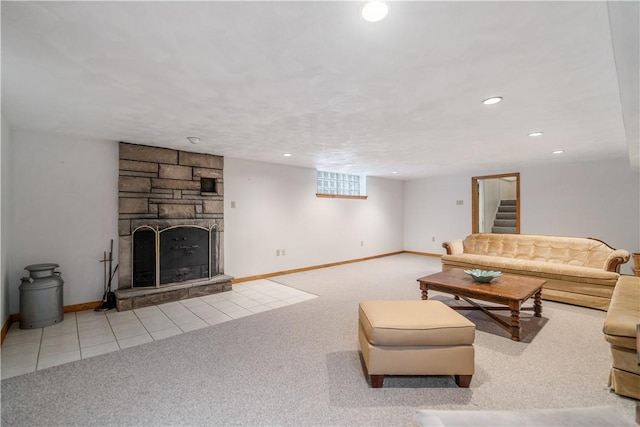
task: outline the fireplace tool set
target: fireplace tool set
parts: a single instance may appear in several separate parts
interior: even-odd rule
[[[113,270],[113,239],[111,239],[110,251],[107,257],[107,251],[104,252],[103,259],[99,262],[102,262],[104,267],[104,293],[102,302],[94,311],[105,311],[116,308],[116,302],[115,293],[111,290],[112,280],[115,275],[119,265],[118,263]],[[107,271],[107,262],[108,264],[108,274]]]

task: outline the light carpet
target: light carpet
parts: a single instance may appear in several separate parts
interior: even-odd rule
[[[606,314],[601,311],[544,301],[541,320],[524,313],[522,342],[510,341],[508,333],[479,312],[462,312],[476,324],[476,371],[469,389],[457,388],[452,377],[388,377],[382,389],[371,389],[367,382],[357,344],[358,301],[374,299],[420,299],[417,278],[440,270],[440,259],[406,254],[276,277],[274,281],[318,295],[318,298],[147,344],[8,379],[2,381],[2,426],[60,425],[412,425],[415,412],[420,409],[482,409],[489,410],[566,408],[612,406],[632,420],[637,401],[615,395],[606,387],[611,357],[601,329]],[[431,292],[430,297],[450,302],[451,296]]]

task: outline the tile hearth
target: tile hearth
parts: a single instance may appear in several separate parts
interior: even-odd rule
[[[1,357],[1,371],[3,379],[94,356],[146,343],[258,313],[313,299],[318,296],[264,279],[234,285],[231,291],[120,312],[113,310],[106,312],[97,312],[90,310],[65,314],[64,322],[45,328],[22,330],[17,322],[12,325],[2,346]]]

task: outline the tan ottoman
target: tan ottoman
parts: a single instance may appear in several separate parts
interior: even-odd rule
[[[474,370],[474,351],[475,325],[457,312],[439,301],[431,300],[417,300],[413,301],[364,301],[359,304],[359,342],[373,389],[383,387],[384,375],[454,375],[458,387],[469,387]]]

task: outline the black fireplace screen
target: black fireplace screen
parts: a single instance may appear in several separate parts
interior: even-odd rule
[[[159,231],[144,226],[133,233],[133,287],[140,287],[156,286],[185,281],[211,277],[217,275],[217,251],[216,230],[193,226],[178,226]],[[155,246],[158,238],[160,243]],[[159,281],[156,273],[159,272]]]
[[[145,287],[152,286],[156,286],[156,258],[155,254],[156,248],[156,230],[148,228],[142,228],[134,232],[133,239],[133,286]]]

